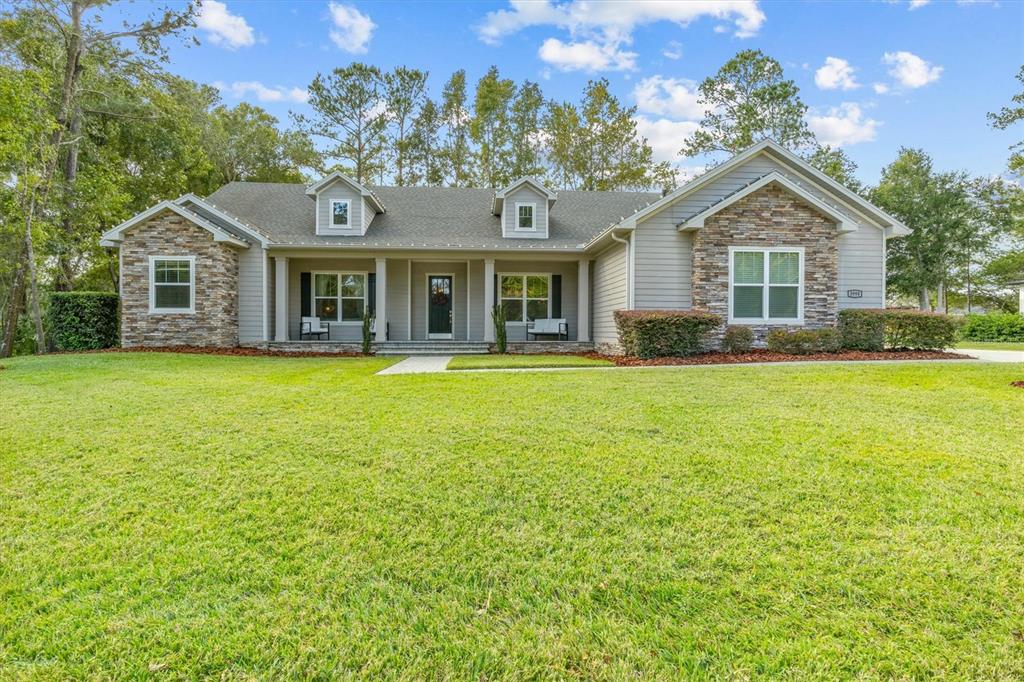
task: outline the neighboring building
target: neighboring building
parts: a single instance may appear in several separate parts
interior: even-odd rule
[[[492,342],[492,305],[504,303],[510,341],[525,341],[531,319],[565,318],[570,342],[617,345],[613,310],[706,308],[734,324],[752,325],[760,337],[771,327],[832,326],[840,309],[851,307],[877,308],[885,305],[885,241],[909,233],[906,226],[773,142],[763,141],[670,193],[556,191],[525,177],[500,190],[427,187],[366,187],[337,172],[311,185],[232,182],[203,199],[190,195],[160,203],[104,234],[102,244],[120,248],[123,345],[268,345],[298,342],[303,317],[315,316],[329,327],[331,344],[359,343],[364,309],[373,316],[376,342]]]
[[[1019,281],[1015,281],[1007,282],[1009,286],[1018,288],[1019,305],[1018,308],[1020,314],[1024,315],[1024,279]]]

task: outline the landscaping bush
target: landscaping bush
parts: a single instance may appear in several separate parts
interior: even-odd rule
[[[885,309],[846,309],[839,312],[838,321],[838,328],[842,347],[846,349],[864,351],[883,351],[885,343]]]
[[[722,343],[722,347],[725,352],[733,354],[741,354],[749,352],[752,346],[754,337],[753,332],[749,327],[738,325],[731,325],[726,328]]]
[[[976,314],[967,316],[964,324],[959,331],[961,340],[996,342],[1024,342],[1024,315],[1011,313],[989,313],[984,315]]]
[[[886,310],[885,314],[886,326],[886,344],[892,348],[899,348],[933,350],[942,350],[955,344],[958,324],[955,319],[945,314],[925,312],[914,310]]]
[[[119,341],[118,306],[119,298],[116,293],[102,292],[55,292],[50,295],[48,312],[50,332],[53,344],[57,350],[93,350],[117,346]]]
[[[775,329],[768,334],[767,341],[768,349],[773,352],[797,355],[803,355],[826,352],[836,352],[841,348],[841,342],[839,332],[832,328],[788,331],[784,329]]]
[[[642,358],[694,355],[702,350],[702,344],[707,334],[721,324],[719,316],[702,311],[654,310],[615,310],[614,315],[620,342],[626,354]]]
[[[499,304],[492,307],[492,318],[495,329],[496,352],[504,355],[507,351],[507,331],[505,311],[503,305]]]
[[[364,309],[364,314],[362,322],[362,335],[361,350],[364,355],[370,355],[372,347],[371,319],[369,307]]]

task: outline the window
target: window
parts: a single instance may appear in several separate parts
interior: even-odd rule
[[[331,201],[332,211],[332,227],[349,227],[349,201]]]
[[[366,275],[361,273],[313,273],[313,315],[324,321],[349,322],[362,322],[366,301]]]
[[[195,256],[167,257],[150,257],[150,313],[194,313],[194,280],[193,276],[195,260]]]
[[[529,203],[516,203],[517,217],[516,229],[521,230],[535,230],[535,204]]]
[[[759,322],[802,323],[803,249],[783,248],[754,249],[743,247],[730,247],[730,294],[729,315],[730,321]]]
[[[550,275],[520,275],[500,275],[500,302],[505,312],[505,319],[509,322],[526,322],[550,317]]]

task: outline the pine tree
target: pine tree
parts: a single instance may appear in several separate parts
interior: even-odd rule
[[[473,117],[470,123],[471,138],[478,146],[479,163],[478,176],[480,184],[487,187],[499,187],[504,177],[500,165],[500,153],[510,138],[509,123],[509,111],[511,102],[515,92],[515,85],[511,79],[501,79],[497,68],[493,65],[477,84],[474,102]]]
[[[389,156],[393,163],[389,170],[396,185],[402,186],[410,183],[407,176],[412,144],[410,137],[414,122],[426,98],[427,72],[400,66],[384,76],[384,94],[388,112],[389,130],[387,135]]]
[[[454,73],[444,87],[441,111],[441,115],[446,132],[442,153],[446,172],[447,184],[456,187],[468,187],[472,185],[475,174],[475,156],[471,145],[470,130],[470,117],[467,107],[466,78],[464,69]]]

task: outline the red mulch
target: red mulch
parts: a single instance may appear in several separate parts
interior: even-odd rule
[[[876,352],[844,351],[832,353],[817,353],[805,355],[792,355],[773,352],[766,350],[757,349],[741,354],[732,354],[721,352],[712,352],[686,357],[665,357],[645,359],[625,356],[606,356],[595,354],[590,356],[608,359],[620,366],[700,365],[735,364],[806,361],[867,361],[892,360],[969,360],[970,356],[950,352],[905,350]]]
[[[1017,381],[1011,382],[1011,386],[1019,388],[1024,389],[1024,380],[1020,381]]]
[[[297,351],[293,352],[263,349],[248,347],[232,347],[228,348],[216,347],[172,346],[162,347],[141,347],[121,348],[117,347],[90,352],[106,353],[110,352],[177,353],[235,356],[290,357],[364,357],[360,352],[329,352]]]

